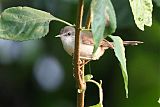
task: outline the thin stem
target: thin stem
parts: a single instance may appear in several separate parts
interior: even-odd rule
[[[65,21],[58,18],[54,17],[54,20],[64,23],[70,26],[75,26],[70,23]]]
[[[87,30],[88,28],[89,30],[91,23],[91,10],[90,7],[87,15],[86,24],[85,26]]]
[[[83,76],[85,75],[81,75],[85,72],[83,71],[81,71],[80,68],[80,54],[79,52],[80,48],[79,50],[80,44],[80,33],[82,26],[83,9],[84,7],[84,0],[79,0],[78,12],[77,15],[76,26],[75,30],[76,28],[75,43],[74,58],[74,62],[75,76],[77,87],[78,88],[77,93],[77,107],[84,107],[84,97],[85,91],[84,91],[86,87],[85,80],[84,82]]]
[[[99,83],[94,80],[88,80],[85,82],[90,82],[96,84],[98,86],[99,90],[99,103],[102,104],[103,102],[103,94],[102,85],[102,81],[100,79],[100,83]]]

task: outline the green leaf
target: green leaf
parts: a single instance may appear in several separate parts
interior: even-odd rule
[[[160,104],[160,99],[159,97],[158,103]]]
[[[123,40],[118,36],[110,36],[112,35],[108,36],[113,40],[114,48],[114,50],[115,54],[119,61],[121,66],[123,78],[124,78],[125,87],[126,95],[127,99],[128,97],[128,77],[126,65],[125,50],[123,43]]]
[[[91,106],[88,107],[103,107],[103,104],[99,103],[98,104]]]
[[[94,43],[95,43],[94,46],[94,50],[93,52],[94,54],[99,46],[100,41],[107,36],[105,35],[104,34],[104,30],[105,32],[105,33],[110,34],[114,32],[115,32],[116,26],[116,19],[114,9],[110,0],[92,0],[91,5],[91,26],[93,35]],[[105,26],[107,26],[106,29],[106,31],[105,31]]]
[[[28,7],[13,7],[5,10],[0,16],[0,39],[6,39],[20,41],[35,39],[41,38],[45,36],[49,31],[49,24],[51,20],[54,20],[62,22],[68,24],[68,23],[64,21],[53,16],[49,13],[39,10]]]
[[[106,14],[105,15],[107,16],[105,16],[107,19],[105,33],[109,35],[110,34],[114,33],[117,27],[116,17],[115,13],[114,8],[111,1],[109,0],[105,0],[106,2]],[[106,36],[107,35],[104,35],[104,39]]]
[[[91,26],[93,35],[94,43],[95,43],[94,46],[94,50],[93,52],[94,54],[99,46],[100,41],[103,39],[103,36],[105,28],[106,23],[105,12],[106,12],[105,9],[106,11],[105,7],[106,8],[105,4],[105,0],[92,0],[91,5]]]
[[[84,76],[85,81],[91,80],[93,77],[93,75],[89,74],[88,74]]]
[[[7,9],[3,12],[2,13],[0,19],[0,25],[1,23],[0,30],[0,38],[5,39],[16,40],[21,41],[25,40],[36,39],[40,38],[44,36],[48,33],[49,29],[49,22],[52,20],[54,20],[54,16],[46,12],[35,9],[28,7],[12,7]]]
[[[133,16],[134,14],[134,19],[136,24],[139,29],[144,30],[144,25],[149,26],[153,25],[152,24],[152,11],[153,9],[152,0],[129,0],[131,8],[132,8]]]

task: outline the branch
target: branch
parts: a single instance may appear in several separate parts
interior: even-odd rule
[[[88,28],[89,30],[91,23],[91,10],[90,7],[87,15],[86,24],[85,26],[87,30]]]
[[[77,91],[77,107],[84,107],[84,97],[85,91],[84,91],[86,87],[85,87],[86,85],[83,77],[85,76],[80,74],[84,74],[84,72],[80,70],[80,54],[79,52],[80,48],[79,50],[80,44],[80,33],[82,26],[83,9],[84,5],[84,0],[79,0],[78,12],[77,15],[76,26],[75,30],[76,28],[75,43],[74,58],[74,66],[75,72],[74,70],[75,74],[75,77],[78,90]]]

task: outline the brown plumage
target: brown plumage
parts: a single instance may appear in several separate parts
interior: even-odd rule
[[[109,42],[109,41],[105,39],[101,40],[101,41],[97,50],[94,54],[93,56],[92,52],[93,53],[94,46],[94,42],[92,33],[89,31],[81,31],[80,36],[80,58],[83,59],[96,60],[100,58],[104,53],[106,49],[110,48],[113,49],[114,47],[114,46],[113,42]],[[75,35],[75,28],[70,26],[67,26],[65,27],[61,30],[60,35],[59,35],[55,37],[60,37],[64,48],[68,54],[72,55],[74,52]],[[142,43],[144,42],[136,41],[123,41],[123,44],[126,45],[139,45],[137,44]]]

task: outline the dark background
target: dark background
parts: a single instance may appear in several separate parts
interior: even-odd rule
[[[63,49],[60,39],[53,37],[58,34],[61,28],[65,26],[64,24],[57,22],[51,22],[50,27],[50,31],[47,36],[42,39],[22,42],[17,42],[4,40],[0,40],[0,107],[76,107],[76,95],[75,82],[73,76],[72,59]],[[113,50],[107,50],[104,56],[97,61],[93,61],[88,65],[86,67],[86,73],[92,72],[96,81],[103,80],[104,102],[104,107],[159,107],[160,105],[157,101],[160,96],[160,10],[155,3],[154,5],[153,18],[153,23],[152,27],[146,27],[144,32],[139,30],[135,25],[128,0],[112,0],[113,6],[114,4],[117,19],[118,27],[114,35],[119,35],[124,40],[139,40],[145,43],[138,46],[130,46],[126,47],[126,52],[127,64],[129,79],[129,98],[125,99],[125,93],[123,79],[120,68],[119,63],[114,55]],[[28,6],[46,11],[57,17],[58,17],[71,23],[75,23],[77,8],[77,0],[0,0],[0,12],[9,7],[18,6]],[[98,91],[97,87],[91,84],[88,84],[86,95],[86,106],[92,105],[98,103]],[[86,0],[85,13],[84,18],[86,17],[89,1]]]

